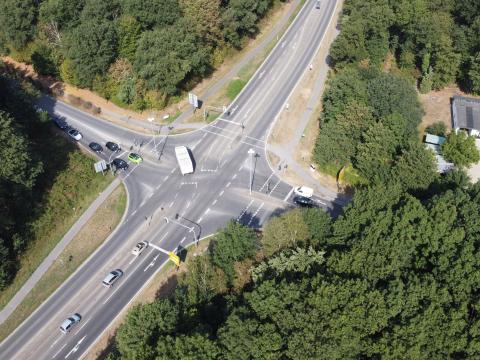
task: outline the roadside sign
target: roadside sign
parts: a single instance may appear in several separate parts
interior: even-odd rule
[[[172,262],[176,264],[176,266],[180,266],[180,259],[178,255],[177,255],[173,252],[169,252],[169,258]]]
[[[189,93],[189,103],[196,108],[200,107],[198,105],[198,98],[195,94],[191,93]]]
[[[107,165],[105,160],[100,160],[102,161],[99,161],[94,164],[94,168],[96,173],[102,172],[107,169]]]

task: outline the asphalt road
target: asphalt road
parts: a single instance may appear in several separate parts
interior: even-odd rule
[[[282,182],[270,167],[266,158],[266,138],[270,128],[313,57],[333,14],[336,2],[332,0],[322,0],[320,9],[314,9],[315,1],[308,1],[287,32],[243,91],[218,120],[202,129],[183,135],[161,136],[135,133],[106,122],[49,98],[44,98],[41,106],[57,116],[63,116],[69,124],[84,134],[80,144],[87,146],[92,141],[105,145],[106,140],[120,143],[122,151],[115,155],[105,148],[100,157],[110,161],[117,156],[126,160],[130,150],[144,156],[144,162],[139,165],[130,164],[129,169],[118,173],[126,185],[128,196],[128,207],[125,219],[112,236],[28,319],[0,345],[0,359],[77,359],[82,357],[126,305],[166,262],[168,257],[165,252],[176,251],[187,246],[196,240],[214,233],[232,219],[252,227],[259,227],[272,216],[279,214],[292,207],[293,186]],[[185,145],[191,149],[195,163],[195,173],[182,176],[176,162],[173,149],[177,145]],[[59,324],[72,313],[79,313],[83,320],[66,336],[59,331]],[[119,267],[125,275],[111,289],[104,288],[100,283],[108,272]],[[148,240],[151,245],[138,257],[132,256],[131,251],[136,242]],[[331,211],[336,208],[331,199],[316,199],[317,205]],[[251,148],[256,153],[252,156],[247,153]]]

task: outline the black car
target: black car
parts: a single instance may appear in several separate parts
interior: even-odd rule
[[[53,117],[52,116],[52,120],[56,126],[62,130],[67,131],[69,126],[68,125],[66,121],[63,118]]]
[[[95,142],[91,142],[89,145],[90,149],[94,151],[95,152],[99,153],[103,152],[103,149],[101,145]]]
[[[113,142],[107,142],[106,145],[107,148],[113,152],[119,152],[121,150],[118,144],[117,144]]]
[[[315,206],[315,202],[310,198],[305,197],[301,196],[297,196],[295,197],[294,197],[293,201],[300,206],[307,207],[313,207]]]
[[[112,165],[118,170],[124,170],[128,169],[129,166],[127,162],[122,159],[118,158],[116,158],[112,161]]]

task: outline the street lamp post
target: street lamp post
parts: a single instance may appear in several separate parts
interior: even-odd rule
[[[252,193],[252,182],[253,173],[252,175],[253,169],[253,156],[255,153],[255,152],[251,147],[248,152],[248,153],[250,156],[250,175],[249,190],[250,196]]]

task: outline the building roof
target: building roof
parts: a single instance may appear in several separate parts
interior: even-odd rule
[[[442,145],[446,140],[446,138],[441,136],[438,136],[426,133],[425,139],[425,143],[427,143],[437,145]]]
[[[480,130],[480,100],[478,99],[459,96],[453,96],[452,106],[453,128],[456,129],[471,129]]]

